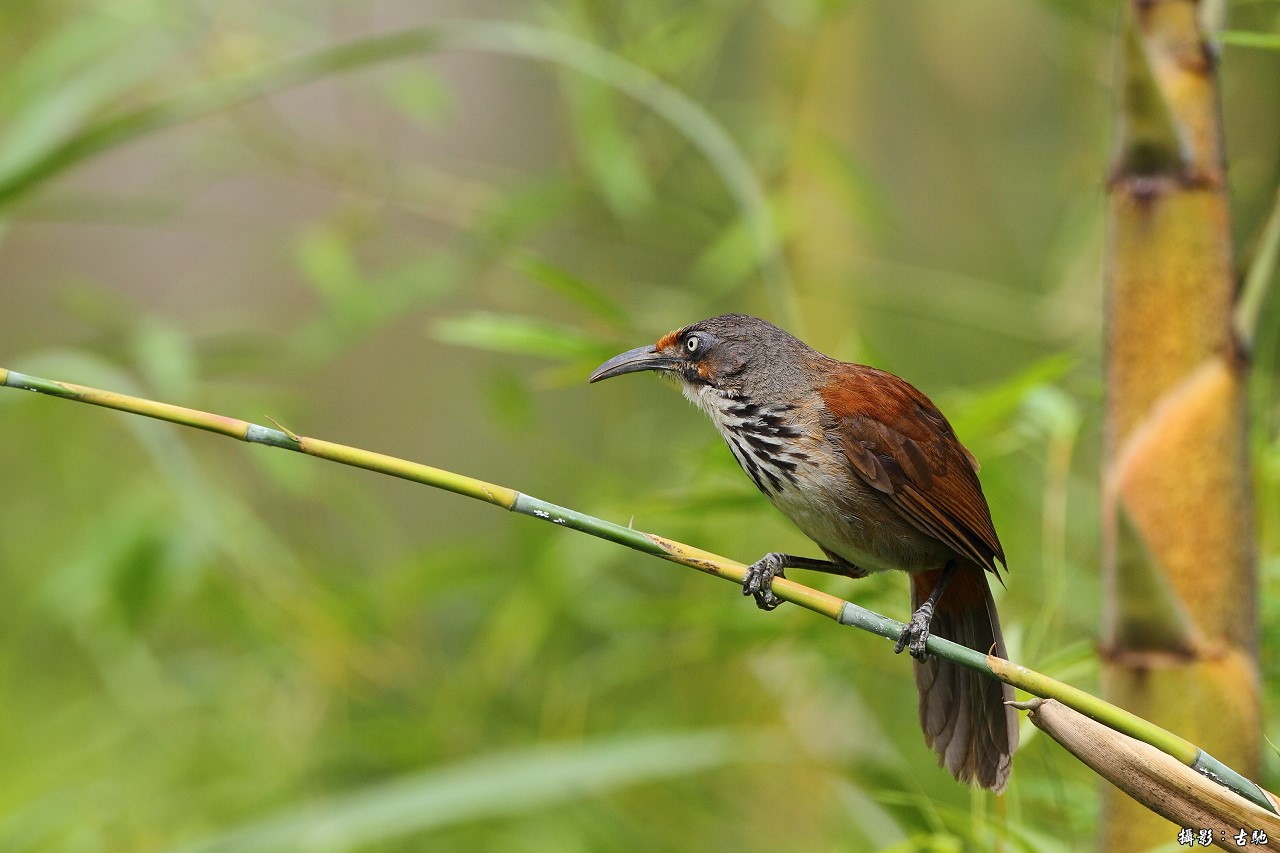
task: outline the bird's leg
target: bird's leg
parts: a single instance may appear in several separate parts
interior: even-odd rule
[[[935,607],[955,570],[956,564],[953,559],[945,566],[937,583],[925,602],[916,609],[902,631],[895,646],[895,654],[899,653],[907,647],[911,656],[920,662],[927,658],[926,644]]]
[[[800,568],[840,575],[849,575],[848,570],[830,561],[773,552],[766,555],[748,567],[742,585],[743,595],[754,596],[758,607],[766,612],[774,609],[783,602],[771,590],[772,580],[776,577],[785,577],[784,571],[788,568]]]

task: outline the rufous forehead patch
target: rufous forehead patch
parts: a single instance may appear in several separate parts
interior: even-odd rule
[[[656,349],[660,351],[674,345],[683,329],[676,329],[666,334],[657,341],[655,345]]]

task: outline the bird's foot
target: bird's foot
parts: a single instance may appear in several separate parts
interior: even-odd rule
[[[904,648],[908,649],[911,656],[918,661],[924,661],[928,656],[926,646],[933,614],[933,606],[927,602],[914,612],[900,634],[894,649],[895,654],[902,652]]]
[[[743,596],[754,596],[757,606],[762,610],[771,611],[784,602],[772,592],[771,585],[775,577],[785,577],[784,570],[785,555],[778,553],[769,553],[748,567],[742,586]]]

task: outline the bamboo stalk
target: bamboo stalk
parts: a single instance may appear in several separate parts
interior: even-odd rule
[[[1231,796],[1206,773],[1197,773],[1147,745],[1100,725],[1052,700],[1037,699],[1022,705],[1032,722],[1093,770],[1137,802],[1178,825],[1182,834],[1190,833],[1196,843],[1205,845],[1206,840],[1223,849],[1280,850],[1280,819],[1275,813]]]
[[[80,385],[46,379],[0,368],[0,386],[30,391],[166,421],[265,446],[293,451],[439,488],[629,547],[740,584],[745,577],[746,565],[694,547],[575,511],[508,488],[445,470],[386,455],[207,412]],[[928,652],[1001,680],[1036,696],[1054,699],[1114,729],[1150,745],[1219,782],[1247,800],[1269,810],[1275,810],[1261,788],[1215,760],[1189,742],[1096,697],[1027,668],[973,650],[932,634],[927,641]],[[775,578],[772,589],[779,598],[836,621],[896,641],[905,624],[786,578]]]
[[[1260,722],[1253,511],[1246,435],[1248,351],[1275,236],[1265,237],[1247,302],[1238,303],[1220,118],[1216,54],[1203,33],[1202,5],[1194,0],[1124,0],[1121,61],[1117,78],[1120,96],[1117,144],[1109,188],[1107,284],[1107,400],[1103,487],[1103,685],[1108,698],[1208,746],[1244,772],[1257,772]],[[1175,828],[1113,789],[1104,790],[1099,849],[1119,853],[1166,843]]]

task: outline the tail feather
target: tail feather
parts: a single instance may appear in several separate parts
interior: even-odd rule
[[[1012,756],[1018,741],[1018,720],[1015,710],[1004,703],[1014,700],[1013,689],[1002,682],[933,656],[915,665],[915,678],[919,695],[919,711],[926,742],[938,753],[939,763],[960,781],[1001,792],[1007,784]],[[985,572],[975,564],[959,564],[946,590],[937,603],[930,632],[983,653],[994,650],[995,656],[1008,657]],[[912,576],[912,611],[928,597],[942,572],[924,572]]]

